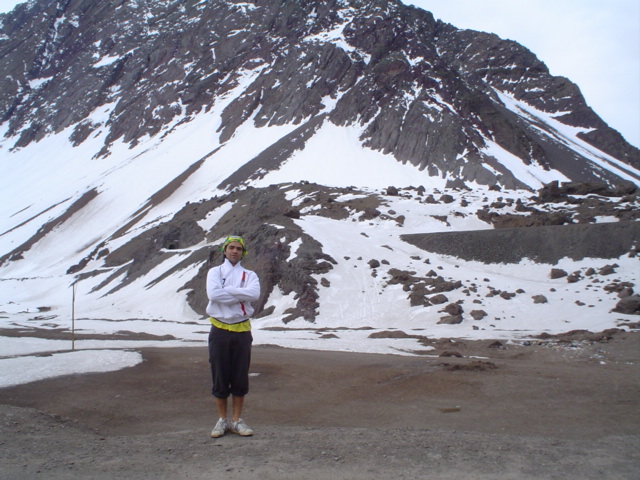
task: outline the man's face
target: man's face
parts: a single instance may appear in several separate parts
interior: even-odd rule
[[[224,253],[225,257],[234,265],[241,260],[243,251],[243,247],[240,243],[236,241],[231,241],[226,247]]]

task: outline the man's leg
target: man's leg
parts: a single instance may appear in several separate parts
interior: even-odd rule
[[[251,332],[242,332],[235,337],[237,341],[233,359],[234,367],[234,373],[231,387],[233,416],[230,430],[243,436],[248,436],[253,435],[253,430],[247,426],[241,418],[244,403],[244,399],[249,390],[249,369],[251,358],[251,354],[252,336]]]
[[[233,395],[232,397],[233,415],[232,421],[237,422],[241,417],[244,401],[244,396],[237,396]],[[226,402],[225,404],[225,412],[226,410]]]
[[[227,417],[228,392],[229,365],[227,359],[229,348],[229,337],[226,331],[216,328],[212,326],[209,338],[209,360],[211,365],[212,381],[212,392],[218,416],[218,420],[214,428],[211,433],[211,437],[217,438],[225,434],[229,429]]]
[[[219,419],[220,418],[227,418],[227,398],[224,398],[214,397],[217,410]],[[235,402],[234,400],[234,404],[235,406]]]

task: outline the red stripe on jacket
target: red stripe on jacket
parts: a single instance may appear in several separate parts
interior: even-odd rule
[[[241,286],[242,287],[244,287],[246,282],[246,271],[243,271],[242,275]],[[242,311],[243,315],[245,315],[246,317],[247,313],[244,305],[241,301],[240,304]]]

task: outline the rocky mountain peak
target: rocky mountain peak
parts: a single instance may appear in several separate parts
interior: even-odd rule
[[[241,124],[252,121],[257,127],[290,124],[316,126],[320,116],[337,125],[357,125],[363,128],[362,145],[420,167],[429,175],[453,176],[480,183],[525,186],[491,154],[493,143],[526,163],[560,171],[570,179],[584,181],[602,180],[553,129],[518,105],[519,101],[576,130],[576,137],[621,161],[638,168],[640,153],[609,127],[586,105],[577,87],[567,79],[551,76],[546,66],[524,47],[490,34],[459,29],[435,20],[430,13],[391,0],[368,2],[343,0],[326,2],[291,0],[243,2],[239,1],[115,1],[101,2],[40,0],[28,3],[3,17],[0,47],[4,70],[0,84],[0,121],[7,125],[5,136],[15,138],[14,148],[22,148],[49,135],[71,127],[70,140],[75,146],[104,130],[109,132],[97,156],[107,155],[116,140],[134,145],[146,136],[167,135],[175,125],[188,122],[232,94],[216,132],[222,144],[230,139]],[[617,184],[619,178],[605,171],[605,180]]]

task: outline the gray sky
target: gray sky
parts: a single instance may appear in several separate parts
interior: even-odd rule
[[[501,37],[517,41],[535,53],[549,68],[552,74],[567,77],[579,86],[588,104],[611,126],[620,132],[631,143],[640,148],[640,0],[471,0],[401,0],[406,4],[412,4],[432,12],[436,18],[459,27],[495,33]],[[23,0],[0,0],[0,12],[8,11]]]

